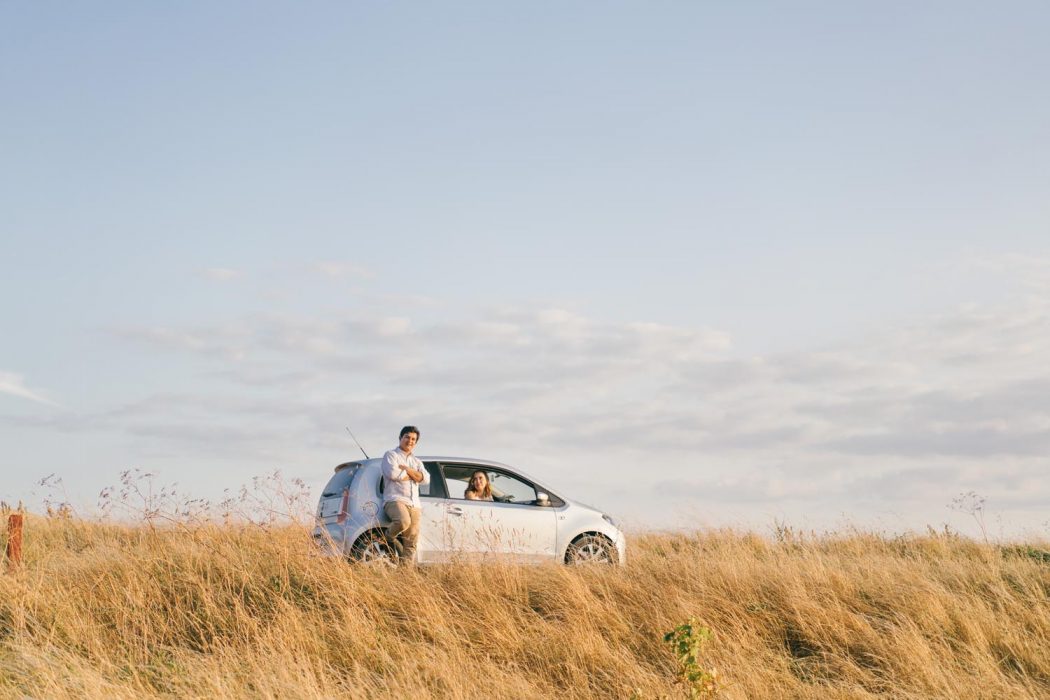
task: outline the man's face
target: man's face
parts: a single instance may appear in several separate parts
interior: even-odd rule
[[[400,449],[406,453],[411,453],[415,446],[418,440],[418,434],[411,432],[404,434],[400,439]]]

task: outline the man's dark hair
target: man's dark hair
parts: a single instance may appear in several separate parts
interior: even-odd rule
[[[409,425],[402,428],[399,435],[399,440],[407,434],[412,433],[416,434],[418,440],[420,436],[420,432],[418,428],[414,426]]]

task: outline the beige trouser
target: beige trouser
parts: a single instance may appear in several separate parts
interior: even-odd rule
[[[384,512],[391,522],[386,531],[390,544],[397,549],[402,561],[408,563],[414,562],[419,534],[421,515],[421,510],[399,501],[391,501],[384,504]]]

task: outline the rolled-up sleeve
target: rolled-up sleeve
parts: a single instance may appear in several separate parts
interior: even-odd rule
[[[421,461],[417,459],[416,461],[418,465],[417,467],[422,473],[423,477],[421,485],[429,485],[431,482],[431,476],[429,471]]]

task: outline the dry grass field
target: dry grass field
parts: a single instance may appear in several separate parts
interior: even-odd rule
[[[692,617],[713,633],[697,662],[705,670],[718,670],[717,698],[1050,698],[1050,565],[1041,545],[1008,547],[982,544],[945,533],[896,537],[859,533],[802,536],[785,530],[770,539],[746,533],[638,534],[631,539],[628,567],[571,569],[559,566],[450,565],[400,571],[351,565],[314,555],[306,527],[208,526],[157,528],[29,516],[23,567],[0,576],[0,698],[366,698],[638,698],[689,697],[689,688],[676,682],[676,660],[662,635]]]

